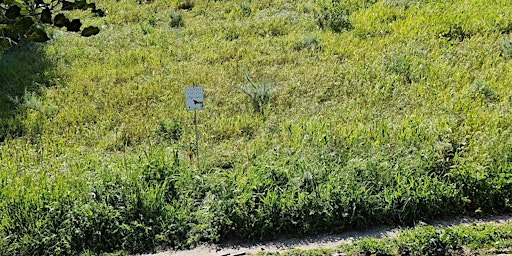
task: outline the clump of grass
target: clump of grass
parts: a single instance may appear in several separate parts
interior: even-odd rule
[[[23,127],[19,121],[20,120],[12,119],[0,119],[0,143],[3,142],[8,139],[12,139],[14,137],[21,136],[23,133]]]
[[[45,106],[36,94],[35,92],[30,92],[32,91],[25,90],[24,94],[20,100],[18,97],[7,96],[12,103],[19,107],[24,108],[25,108],[36,111],[46,116],[47,117],[51,117],[53,112],[49,107]]]
[[[392,243],[389,241],[385,239],[380,239],[364,238],[358,241],[357,242],[356,249],[354,250],[358,252],[355,254],[362,255],[390,255],[393,253],[392,248],[393,250]]]
[[[248,4],[244,2],[240,2],[239,6],[243,16],[246,17],[250,16],[252,12],[251,8]]]
[[[239,31],[238,31],[234,29],[227,29],[224,33],[223,39],[227,41],[233,41],[239,38],[240,36]]]
[[[183,133],[181,125],[179,123],[172,121],[167,122],[165,121],[160,121],[158,124],[157,132],[159,136],[164,137],[162,138],[174,141],[179,141],[181,138]]]
[[[286,35],[290,32],[290,27],[289,25],[290,21],[285,17],[273,17],[261,23],[261,25],[255,26],[254,27],[255,30],[258,35],[262,37],[274,37]]]
[[[410,84],[412,81],[411,75],[412,73],[412,67],[411,63],[405,54],[393,52],[388,56],[384,57],[382,63],[385,72],[396,75],[399,79],[402,84]]]
[[[512,37],[510,36],[506,36],[506,38],[504,38],[501,44],[501,48],[502,52],[503,55],[508,57],[512,57]]]
[[[352,23],[350,22],[349,15],[350,15],[349,10],[338,1],[323,1],[318,3],[317,18],[317,22],[320,28],[325,29],[331,30],[336,33],[339,33],[343,31],[348,31],[353,29]]]
[[[169,15],[170,19],[170,26],[175,28],[179,27],[183,27],[184,25],[183,16],[180,11],[172,10]]]
[[[179,0],[176,6],[178,9],[185,10],[190,10],[194,8],[195,4],[193,0]]]
[[[439,36],[448,40],[449,41],[454,41],[461,42],[472,37],[472,34],[459,25],[454,25],[450,27],[445,31],[440,33]]]
[[[473,98],[478,97],[482,97],[485,101],[489,101],[492,102],[498,100],[498,96],[495,92],[487,83],[480,81],[475,81],[469,88],[469,92],[470,92]]]
[[[422,0],[384,0],[381,2],[385,5],[393,7],[399,7],[405,9],[407,9],[411,7],[412,6],[416,6],[424,3],[423,2]]]
[[[450,229],[443,229],[439,230],[434,228],[431,225],[426,227],[418,228],[412,231],[406,232],[399,238],[398,249],[399,254],[404,255],[455,255],[463,251],[458,240],[459,238],[453,235]]]
[[[244,75],[246,82],[239,87],[236,87],[236,89],[246,94],[249,98],[254,111],[258,113],[263,114],[265,107],[270,103],[271,99],[271,92],[272,88],[270,84],[266,82],[254,82],[247,72],[245,72]]]
[[[300,42],[295,43],[294,48],[294,49],[298,51],[305,50],[313,50],[313,51],[317,50],[321,50],[321,47],[319,43],[316,35],[306,35],[308,36],[304,36]]]
[[[411,66],[410,62],[407,59],[403,54],[394,53],[389,56],[383,59],[383,63],[385,70],[385,71],[395,73],[401,75],[406,75],[410,72]]]

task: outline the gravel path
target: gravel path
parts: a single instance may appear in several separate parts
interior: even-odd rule
[[[350,243],[364,237],[384,238],[385,237],[396,237],[400,229],[387,227],[377,227],[360,231],[351,231],[338,234],[323,235],[305,238],[284,238],[269,242],[238,242],[232,241],[219,244],[205,244],[189,250],[175,251],[168,251],[152,254],[140,255],[143,256],[187,256],[191,255],[196,256],[232,256],[250,254],[255,254],[262,251],[273,252],[282,252],[294,249],[306,250],[323,248],[328,249],[334,249],[345,243]],[[512,222],[512,215],[502,215],[483,219],[469,218],[461,218],[453,220],[442,220],[432,221],[428,223],[420,223],[420,225],[431,225],[435,227],[447,227],[459,225],[465,225],[491,223],[504,224]]]

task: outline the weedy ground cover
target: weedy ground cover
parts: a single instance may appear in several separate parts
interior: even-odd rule
[[[85,39],[54,30],[50,45],[19,45],[1,58],[0,153],[0,254],[34,254],[43,255],[113,252],[135,253],[160,249],[187,247],[203,241],[214,242],[228,238],[267,239],[284,233],[307,234],[384,224],[410,225],[419,220],[465,213],[482,214],[512,211],[512,130],[511,59],[507,44],[512,28],[512,4],[508,1],[340,1],[119,1],[96,1],[108,14],[102,19],[83,18],[83,24],[101,26],[101,34]],[[184,87],[194,83],[205,88],[205,110],[199,112],[201,170],[197,170],[191,114],[184,109]],[[239,91],[247,82],[246,78],[263,83],[272,90],[262,90],[265,104],[256,109],[248,96]]]
[[[401,230],[396,237],[390,238],[363,238],[351,244],[345,244],[336,249],[293,250],[281,253],[277,252],[262,252],[257,255],[295,255],[299,256],[330,255],[441,255],[494,255],[497,253],[507,253],[511,251],[511,224],[502,225],[496,224],[473,224],[469,226],[463,225],[441,228],[435,228],[431,226],[420,226]]]

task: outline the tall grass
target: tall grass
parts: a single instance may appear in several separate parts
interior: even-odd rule
[[[347,1],[332,7],[325,1],[244,1],[97,1],[97,5],[108,11],[106,18],[82,21],[103,27],[96,37],[81,38],[54,30],[52,42],[37,49],[36,61],[27,55],[33,46],[5,53],[0,61],[2,91],[17,99],[18,106],[2,95],[0,162],[0,254],[35,254],[42,255],[117,252],[131,253],[190,246],[205,241],[213,242],[228,238],[267,239],[284,233],[306,234],[383,224],[412,224],[420,220],[460,214],[485,214],[510,211],[512,158],[511,119],[511,60],[503,47],[504,34],[510,33],[512,5],[506,1],[404,1]],[[188,153],[195,140],[192,114],[184,109],[184,86],[199,84],[205,89],[205,109],[197,113],[201,153],[201,169],[196,169],[195,158]],[[256,114],[248,97],[234,88],[246,82],[243,70],[250,70],[253,81],[268,81],[272,86],[272,102]],[[353,27],[337,31],[318,25],[319,12],[344,9],[343,18]],[[45,63],[34,70],[32,63]]]

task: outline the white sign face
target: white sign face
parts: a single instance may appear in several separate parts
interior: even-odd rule
[[[201,87],[195,86],[193,87],[186,87],[185,90],[186,110],[202,110],[204,105],[204,103],[203,88]]]

